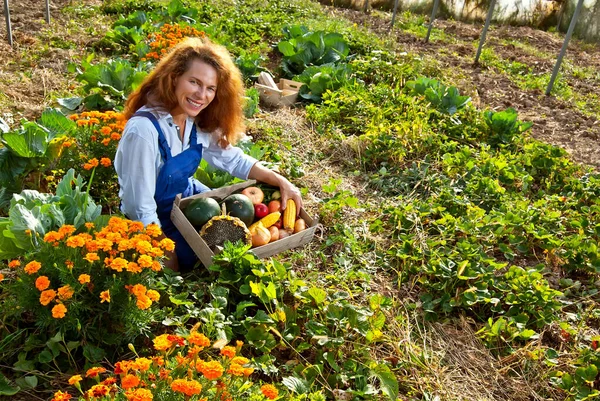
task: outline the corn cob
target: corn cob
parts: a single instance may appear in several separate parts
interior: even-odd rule
[[[286,205],[284,212],[283,219],[283,225],[284,229],[293,231],[296,218],[296,204],[292,199],[288,199]]]
[[[266,228],[268,228],[277,222],[281,216],[281,212],[273,212],[264,217],[257,222],[253,223],[249,228],[250,232],[253,234],[255,230],[259,223],[263,223],[261,224]]]

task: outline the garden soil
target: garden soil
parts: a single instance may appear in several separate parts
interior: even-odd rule
[[[393,35],[400,47],[412,53],[435,58],[444,71],[457,71],[454,84],[464,93],[469,94],[477,107],[497,110],[512,107],[517,110],[521,119],[534,122],[531,132],[533,137],[566,149],[575,161],[598,168],[600,164],[600,123],[596,116],[590,116],[578,111],[573,103],[546,96],[539,90],[523,91],[505,76],[473,63],[474,57],[473,42],[478,40],[481,32],[481,23],[470,24],[454,21],[436,20],[435,27],[457,38],[453,43],[426,42],[398,28],[389,33],[389,15],[374,15],[352,10],[329,7],[328,11],[334,15],[342,16],[384,37]],[[52,46],[51,35],[40,35],[47,27],[45,20],[45,2],[41,0],[12,0],[11,5],[11,18],[15,45],[12,49],[8,44],[5,23],[0,24],[0,88],[0,96],[5,96],[12,100],[14,110],[0,110],[0,113],[9,113],[17,117],[36,118],[45,107],[53,105],[52,91],[68,90],[73,78],[67,78],[66,64],[85,52],[85,46],[99,39],[92,36],[75,38],[68,36],[69,40],[79,45],[77,49],[63,49]],[[561,36],[527,27],[493,26],[488,33],[486,45],[492,47],[496,53],[509,60],[521,62],[534,67],[534,73],[547,73],[552,71],[554,60],[535,55],[519,47],[502,45],[502,39],[514,39],[538,49],[542,52],[558,54],[562,44]],[[600,46],[581,43],[573,40],[568,49],[567,58],[571,64],[600,71]],[[52,24],[64,25],[68,21],[60,11],[63,7],[75,4],[99,4],[100,0],[52,0],[50,7]],[[570,79],[569,83],[581,94],[600,94],[600,79]],[[43,54],[33,59],[27,52],[30,47],[39,46],[40,40],[46,48]],[[443,47],[445,52],[438,52]]]

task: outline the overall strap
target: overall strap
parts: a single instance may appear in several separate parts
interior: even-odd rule
[[[190,136],[189,143],[190,147],[197,144],[197,131],[196,124],[194,121],[192,128]]]
[[[158,132],[158,138],[159,148],[163,161],[166,162],[171,156],[170,148],[167,142],[162,130],[156,118],[152,113],[145,111],[137,111],[132,117],[145,117],[149,119],[152,123]]]

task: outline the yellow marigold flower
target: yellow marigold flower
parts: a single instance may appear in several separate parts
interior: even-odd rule
[[[121,272],[125,269],[127,268],[128,262],[128,261],[122,258],[116,258],[111,261],[111,262],[109,267],[114,270]]]
[[[122,252],[131,249],[133,249],[135,246],[131,240],[127,239],[122,239],[124,240],[119,241],[117,249]]]
[[[195,332],[191,332],[187,339],[189,343],[202,347],[206,347],[210,346],[210,340],[203,334],[193,331]]]
[[[139,308],[137,309],[143,310],[147,309],[152,305],[152,301],[151,300],[148,296],[144,295],[142,295],[137,298],[136,305]]]
[[[68,381],[69,385],[76,385],[82,380],[82,376],[80,375],[73,375]]]
[[[93,261],[97,261],[100,259],[97,253],[93,252],[88,252],[84,258],[84,259],[91,263],[95,262]]]
[[[273,399],[277,398],[278,394],[278,391],[276,387],[270,384],[266,384],[262,386],[261,386],[260,390],[265,397],[269,399]]]
[[[88,397],[93,398],[101,398],[105,396],[109,393],[110,389],[110,388],[104,385],[100,384],[92,386],[87,393]]]
[[[140,382],[140,380],[137,376],[130,374],[127,375],[121,379],[121,387],[124,389],[129,389],[138,386]]]
[[[218,378],[222,376],[224,369],[222,365],[217,361],[210,361],[202,364],[201,369],[201,373],[209,380],[213,380]]]
[[[31,261],[24,267],[24,271],[28,274],[31,275],[37,273],[41,268],[41,263],[36,261]]]
[[[73,296],[74,292],[74,291],[69,285],[65,285],[65,286],[59,288],[58,290],[58,294],[59,298],[63,300],[67,300],[71,298]]]
[[[175,248],[175,242],[168,238],[164,238],[159,243],[161,248],[166,251],[172,252]]]
[[[235,364],[231,364],[227,372],[228,373],[235,376],[244,376],[244,369],[241,365]]]
[[[160,294],[155,290],[154,290],[150,289],[152,290],[148,290],[146,294],[151,301],[155,302],[159,301],[160,298]]]
[[[229,358],[231,358],[235,357],[236,351],[235,347],[230,346],[226,346],[221,349],[220,354]]]
[[[136,244],[136,249],[138,253],[143,254],[147,254],[152,249],[152,245],[147,241],[138,241]]]
[[[168,338],[169,334],[164,334],[159,336],[155,337],[153,341],[154,347],[157,351],[165,351],[172,347],[172,343]]]
[[[194,380],[180,379],[175,379],[171,384],[171,390],[182,393],[190,397],[193,395],[200,394],[202,389],[202,385],[198,382]]]
[[[8,267],[11,268],[15,269],[21,265],[21,263],[20,261],[15,259],[16,260],[12,260],[8,263]]]
[[[63,392],[59,390],[60,391],[55,392],[53,398],[52,397],[51,401],[67,401],[71,399],[72,398],[71,394],[67,393],[63,393]]]
[[[76,236],[69,237],[66,241],[66,245],[73,248],[82,247],[86,244],[85,238],[79,235],[74,235]]]
[[[152,360],[148,358],[142,357],[136,359],[133,364],[138,371],[142,371],[143,372],[148,371],[152,364]]]
[[[86,274],[80,274],[78,278],[79,283],[81,284],[85,284],[90,282],[90,276]]]
[[[133,262],[129,262],[127,266],[126,270],[131,273],[141,273],[142,271],[142,269],[137,263]]]
[[[56,291],[51,289],[50,290],[46,290],[41,292],[40,299],[40,304],[44,306],[48,305],[50,302],[56,298]]]
[[[52,308],[52,314],[53,318],[59,319],[60,318],[64,318],[67,311],[67,308],[61,303],[59,303]]]
[[[64,226],[60,227],[58,232],[63,238],[72,234],[73,234],[76,230],[75,226],[71,225],[62,225]]]
[[[110,303],[111,299],[109,290],[104,290],[106,291],[102,291],[100,294],[101,303],[105,302]]]
[[[137,261],[139,265],[143,268],[148,268],[152,266],[152,264],[153,260],[151,256],[147,255],[141,255],[138,259]]]
[[[163,250],[157,247],[152,247],[148,253],[148,255],[154,258],[165,256]]]
[[[92,367],[86,371],[86,377],[92,378],[97,376],[102,373],[106,372],[106,369],[102,367]]]
[[[104,157],[102,159],[101,157],[100,163],[103,167],[107,168],[111,166],[112,164],[111,159]]]
[[[244,365],[250,362],[249,361],[247,358],[239,356],[235,357],[234,357],[231,362],[233,364]]]
[[[151,391],[147,389],[142,388],[138,388],[134,390],[129,390],[125,392],[125,397],[126,397],[128,401],[149,401],[153,400],[153,395]]]
[[[102,238],[98,239],[97,240],[97,241],[99,248],[103,250],[105,252],[110,252],[108,251],[112,250],[113,242],[109,240]]]
[[[44,291],[45,290],[50,286],[50,282],[47,276],[40,276],[36,279],[35,284],[36,288],[40,291]]]
[[[254,368],[250,367],[245,367],[243,372],[245,377],[249,377],[254,371]]]

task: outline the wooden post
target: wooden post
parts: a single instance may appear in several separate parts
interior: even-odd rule
[[[430,19],[430,23],[428,29],[427,36],[426,34],[425,42],[428,42],[433,25],[436,15],[439,4],[439,0],[435,0],[434,3],[431,16]]]
[[[47,24],[50,24],[50,13],[49,0],[46,0],[46,20]]]
[[[4,0],[4,7],[6,23],[8,39],[8,42],[11,47],[13,46],[12,29],[11,30],[10,14],[8,0]]]
[[[398,4],[399,0],[395,0],[394,6],[392,19],[391,24],[389,30],[390,31],[392,30],[394,25],[395,19],[397,12]]]
[[[560,52],[553,70],[547,89],[545,93],[547,96],[550,95],[554,83],[560,68],[561,63],[566,51],[575,26],[584,0],[579,0],[572,18]]]
[[[479,61],[479,58],[481,54],[482,49],[491,20],[493,13],[495,4],[495,0],[491,0],[488,12],[485,23],[484,28],[482,32],[479,45],[476,56],[475,61],[476,65]]]

